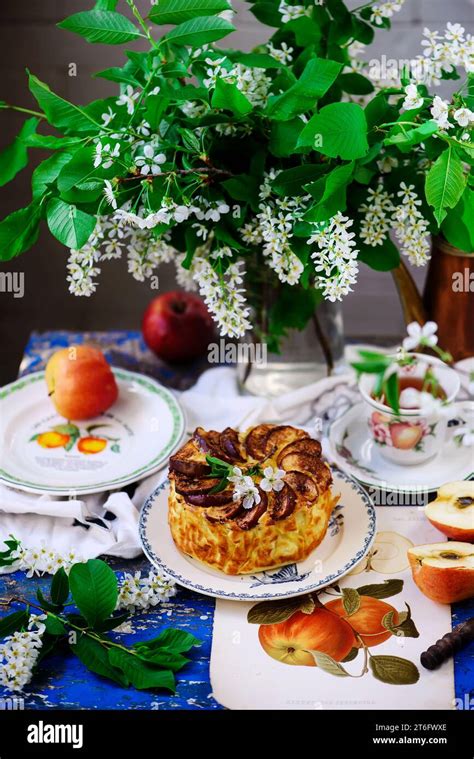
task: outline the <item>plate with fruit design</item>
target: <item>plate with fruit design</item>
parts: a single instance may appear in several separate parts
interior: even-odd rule
[[[148,377],[125,370],[112,368],[118,393],[111,396],[114,400],[105,412],[90,417],[90,407],[87,411],[88,418],[80,421],[69,419],[58,412],[49,396],[45,371],[28,375],[0,389],[0,481],[7,485],[29,492],[55,495],[89,494],[118,489],[150,475],[160,469],[182,440],[185,429],[184,414],[177,400],[167,389]],[[69,403],[76,404],[75,414],[80,416],[77,392]],[[89,391],[84,403],[91,403]]]
[[[441,453],[417,465],[403,465],[392,462],[382,456],[380,448],[387,444],[405,449],[407,445],[422,446],[432,433],[429,427],[421,429],[419,423],[413,424],[401,421],[381,430],[379,435],[370,435],[366,415],[362,403],[356,404],[334,422],[329,431],[329,451],[331,459],[343,470],[365,485],[401,493],[430,492],[437,490],[443,483],[453,480],[466,480],[471,478],[474,470],[473,459],[473,449],[464,445],[460,436],[456,435],[457,428],[463,429],[472,413],[470,409],[464,409],[462,402],[453,406],[453,418],[448,421],[448,429],[446,439]]]
[[[169,480],[162,483],[144,504],[140,517],[140,536],[144,550],[152,564],[169,575],[179,584],[189,589],[209,596],[240,601],[259,599],[282,599],[300,595],[325,587],[353,570],[368,555],[374,539],[376,528],[375,509],[370,498],[362,487],[354,480],[341,472],[333,472],[332,493],[340,493],[340,498],[332,513],[325,537],[318,547],[303,561],[252,574],[229,575],[214,569],[182,553],[175,545],[168,524],[168,508]]]

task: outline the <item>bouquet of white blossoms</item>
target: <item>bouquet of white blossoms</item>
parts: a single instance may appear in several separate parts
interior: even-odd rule
[[[340,300],[356,283],[360,262],[385,272],[400,265],[400,253],[417,267],[429,260],[429,233],[441,233],[450,243],[470,252],[474,247],[472,169],[474,157],[474,41],[459,24],[449,24],[443,35],[425,29],[423,52],[408,65],[382,79],[359,55],[379,28],[387,29],[403,2],[370,2],[350,12],[342,0],[294,4],[279,0],[252,3],[251,10],[259,21],[272,28],[270,37],[251,53],[225,48],[224,38],[234,30],[229,0],[157,0],[145,20],[132,0],[98,0],[93,9],[71,15],[58,26],[83,36],[88,42],[118,45],[146,41],[147,51],[125,50],[125,65],[100,71],[97,76],[118,84],[119,94],[81,106],[66,101],[30,72],[28,85],[40,108],[31,112],[3,102],[0,107],[26,111],[29,116],[15,141],[0,157],[0,183],[5,184],[26,166],[30,148],[48,149],[52,154],[33,172],[31,204],[0,221],[0,255],[5,261],[33,246],[44,219],[52,235],[71,250],[67,264],[69,289],[76,295],[93,295],[105,261],[126,257],[130,273],[140,282],[152,277],[160,263],[174,261],[179,286],[200,290],[223,335],[239,338],[252,327],[251,306],[258,312],[270,291],[274,297],[261,338],[275,345],[288,326],[303,328],[321,299]],[[443,79],[457,80],[449,103],[427,89]],[[56,135],[45,134],[44,123],[56,129]]]

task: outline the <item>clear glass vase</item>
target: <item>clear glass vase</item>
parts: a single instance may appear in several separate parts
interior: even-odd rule
[[[288,330],[288,336],[281,341],[280,353],[265,353],[253,351],[255,357],[253,361],[252,351],[242,351],[243,359],[238,361],[237,368],[241,388],[253,394],[269,397],[274,397],[316,381],[333,373],[343,364],[344,345],[342,309],[341,304],[324,301],[318,307],[304,329],[300,331],[295,329]],[[251,332],[246,339],[248,344],[258,345],[258,337]]]

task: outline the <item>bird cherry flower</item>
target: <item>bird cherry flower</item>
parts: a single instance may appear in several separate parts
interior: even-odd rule
[[[407,351],[411,351],[416,349],[421,346],[432,347],[436,345],[438,341],[438,338],[436,334],[438,326],[434,321],[429,321],[422,325],[416,322],[411,322],[407,327],[408,336],[403,341],[403,348]]]
[[[161,173],[161,165],[166,162],[166,155],[163,153],[156,153],[156,149],[152,144],[147,144],[143,149],[143,156],[137,156],[135,159],[135,165],[139,168],[142,175],[147,175],[152,174],[154,177]]]
[[[285,470],[280,469],[270,466],[265,468],[263,472],[264,476],[260,483],[260,488],[266,492],[274,491],[278,492],[282,490],[284,486],[283,478],[285,474]]]

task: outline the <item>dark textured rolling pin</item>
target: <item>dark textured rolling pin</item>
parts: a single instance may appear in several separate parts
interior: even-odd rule
[[[429,670],[437,669],[440,665],[462,648],[468,645],[474,638],[474,616],[468,620],[454,628],[452,632],[446,634],[434,644],[421,654],[420,659],[422,666]]]

